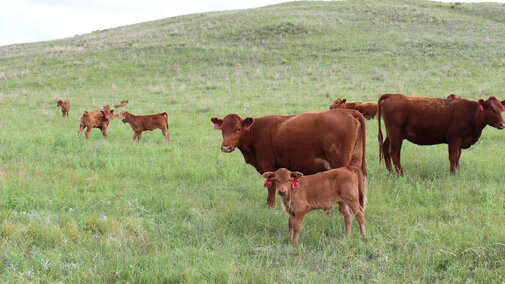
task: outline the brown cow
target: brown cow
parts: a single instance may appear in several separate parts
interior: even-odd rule
[[[125,107],[128,103],[128,100],[125,100],[121,101],[119,105],[115,105],[115,108]]]
[[[344,108],[342,109],[353,109],[358,111],[364,115],[364,117],[368,119],[373,118],[377,115],[377,103],[375,102],[346,102],[346,99],[337,98],[330,107],[330,109]]]
[[[364,221],[364,213],[366,204],[367,194],[362,182],[363,178],[362,172],[359,167],[349,166],[318,173],[306,176],[299,172],[292,172],[284,168],[282,168],[274,172],[266,172],[262,176],[267,179],[266,183],[275,182],[277,190],[282,199],[283,205],[283,209],[290,215],[289,220],[289,236],[295,247],[297,247],[299,234],[301,230],[305,215],[312,210],[322,209],[328,216],[337,202],[339,204],[339,210],[344,216],[346,234],[350,237],[351,233],[352,214],[350,210],[343,210],[347,208],[344,204],[350,207],[356,218],[359,224],[363,239],[366,235]]]
[[[366,187],[367,171],[365,157],[365,149],[366,129],[364,117],[355,110],[333,110],[308,112],[297,115],[286,116],[272,115],[256,118],[248,117],[243,119],[236,114],[230,114],[222,119],[213,116],[211,120],[214,124],[214,129],[222,130],[223,140],[220,151],[231,153],[237,147],[242,153],[246,163],[251,164],[261,174],[268,171],[274,171],[283,167],[309,174],[320,172],[343,166],[354,165],[360,167],[364,174],[364,182]],[[267,205],[276,206],[275,183],[268,187]]]
[[[82,118],[81,116],[80,128],[78,132],[79,137],[82,133],[82,132],[85,127],[87,128],[85,133],[87,141],[89,138],[89,134],[92,128],[99,128],[104,136],[107,137],[107,128],[111,120],[114,118],[113,115],[114,110],[111,110],[109,105],[104,106],[103,110],[84,111]]]
[[[57,102],[57,107],[61,107],[63,117],[67,116],[68,118],[69,113],[70,105],[69,101],[65,101],[59,100]]]
[[[461,99],[461,97],[455,94],[451,94],[447,96],[447,99]]]
[[[411,97],[401,94],[384,94],[378,101],[378,118],[379,128],[378,132],[380,159],[384,156],[385,163],[388,170],[392,172],[391,158],[397,174],[403,175],[403,170],[400,161],[400,153],[403,138],[418,145],[429,145],[447,143],[449,147],[450,170],[453,175],[459,166],[459,160],[461,153],[461,149],[466,149],[478,141],[483,128],[487,125],[500,129],[505,128],[505,122],[501,114],[504,109],[505,100],[501,102],[493,96],[486,100],[472,101],[464,99],[449,99],[418,97]],[[387,135],[384,144],[381,129],[381,112],[384,120]]]
[[[165,137],[168,144],[169,140],[169,135],[168,128],[169,130],[168,120],[168,116],[166,112],[158,114],[146,115],[134,115],[128,112],[121,112],[122,118],[122,122],[124,123],[128,122],[134,132],[133,141],[137,138],[139,143],[143,131],[147,130],[151,131],[155,129],[160,129]]]

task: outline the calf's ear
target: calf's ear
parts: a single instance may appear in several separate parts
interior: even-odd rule
[[[214,124],[214,129],[219,130],[221,129],[221,126],[223,122],[223,120],[216,117],[212,117],[211,120]]]
[[[342,104],[346,103],[346,99],[343,99],[342,102]]]
[[[292,172],[291,175],[291,177],[299,179],[304,175],[300,172]]]
[[[274,172],[266,172],[261,175],[266,179],[271,178],[272,178],[276,175],[275,174]]]
[[[505,107],[505,100],[504,100],[500,102],[502,103],[501,104]]]
[[[242,123],[244,128],[247,130],[249,129],[254,122],[254,118],[250,117],[246,117],[248,118],[244,119]]]

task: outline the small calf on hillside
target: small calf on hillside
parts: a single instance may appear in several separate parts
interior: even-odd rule
[[[303,221],[306,214],[310,211],[318,209],[323,209],[328,216],[337,202],[339,205],[339,210],[344,216],[346,234],[350,236],[351,232],[352,212],[356,213],[356,218],[359,224],[362,236],[365,237],[364,213],[366,204],[367,194],[366,190],[363,186],[363,175],[360,168],[353,166],[349,166],[330,170],[306,176],[299,172],[292,172],[284,168],[279,169],[274,172],[264,172],[263,177],[267,179],[264,186],[270,186],[273,182],[283,202],[283,209],[290,215],[289,222],[289,236],[292,241],[294,246],[297,246],[299,234],[302,228]]]
[[[165,137],[167,144],[169,141],[169,135],[168,128],[169,130],[168,120],[168,116],[166,112],[158,114],[146,115],[134,115],[128,112],[121,112],[123,124],[124,123],[128,122],[134,132],[133,141],[137,138],[139,143],[143,131],[148,130],[153,130],[159,128],[162,132]]]
[[[128,103],[128,100],[123,100],[119,105],[115,105],[115,108],[125,107]]]
[[[363,114],[363,116],[367,119],[373,118],[376,117],[377,113],[377,102],[346,102],[346,99],[337,98],[330,107],[330,109],[342,108],[345,109],[353,109],[358,111]]]
[[[455,94],[451,94],[447,96],[447,99],[461,99],[461,97]]]
[[[67,116],[68,117],[70,106],[70,105],[69,101],[65,101],[59,100],[57,102],[57,107],[61,107],[63,117]]]
[[[87,139],[89,140],[89,134],[92,128],[99,128],[104,136],[107,137],[107,128],[110,122],[114,118],[113,114],[114,110],[111,110],[109,105],[104,106],[103,110],[84,111],[82,118],[81,116],[80,128],[78,132],[79,137],[82,133],[82,132],[85,127],[87,128],[85,134]]]

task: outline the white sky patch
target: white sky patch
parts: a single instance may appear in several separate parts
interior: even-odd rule
[[[0,0],[0,46],[17,43],[36,42],[70,37],[95,31],[181,15],[214,11],[218,11],[253,8],[287,2],[286,0],[256,0],[252,1],[238,0],[179,0],[175,1],[169,0],[117,0]],[[465,0],[455,1],[446,0],[442,2],[470,2]],[[473,2],[484,2],[484,0],[478,0]]]

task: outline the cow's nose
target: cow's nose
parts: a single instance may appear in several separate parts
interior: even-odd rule
[[[279,190],[279,194],[282,196],[286,194],[286,191],[284,190]]]
[[[504,129],[505,127],[505,123],[503,123],[499,125],[498,129]]]
[[[231,152],[231,146],[223,145],[221,147],[221,151],[224,152]]]

